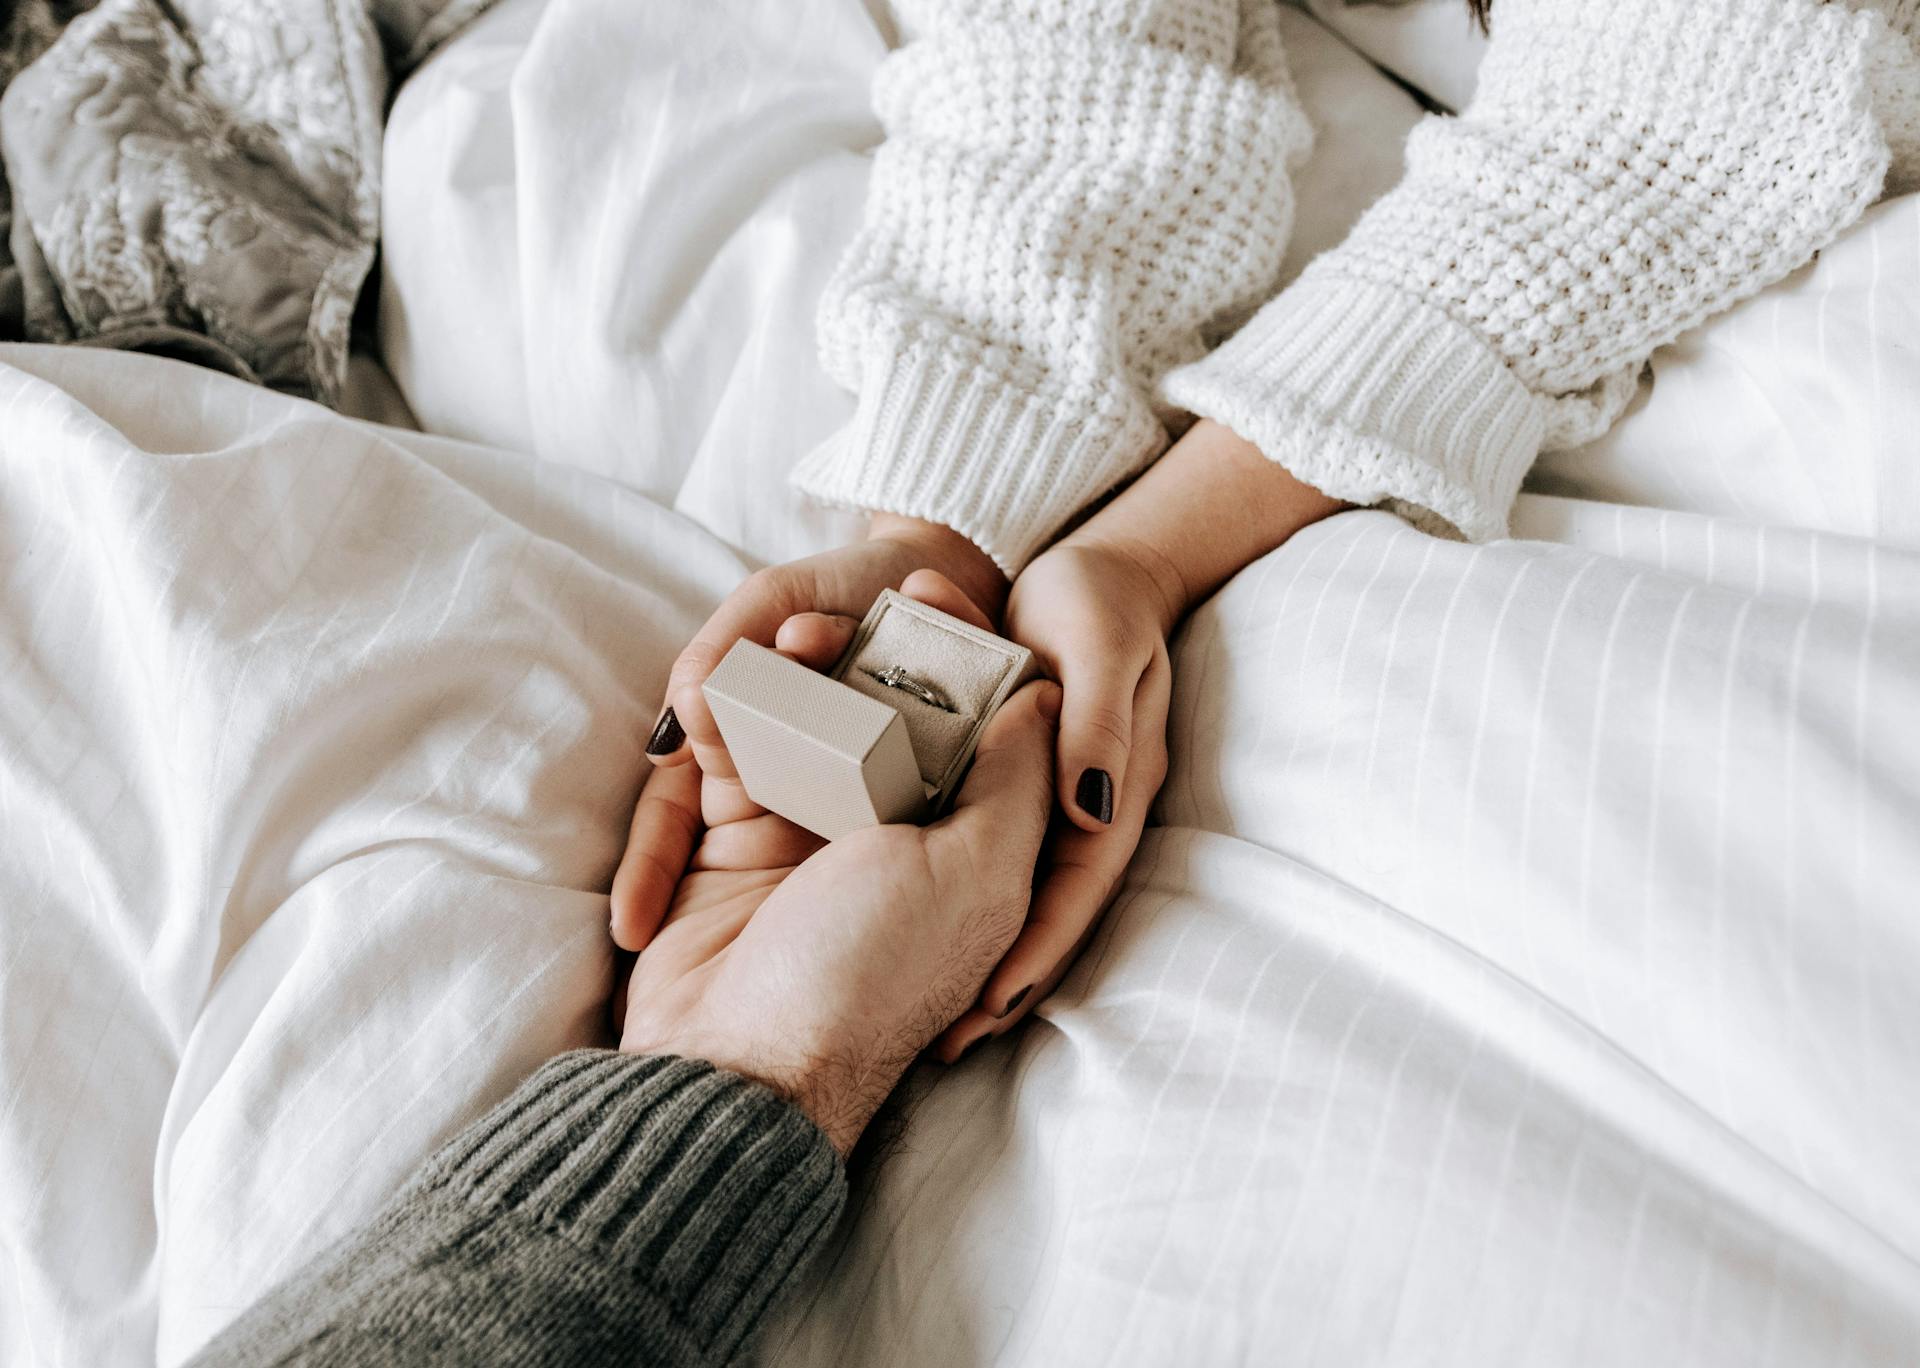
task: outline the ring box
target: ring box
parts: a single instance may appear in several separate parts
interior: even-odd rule
[[[830,840],[872,825],[931,820],[951,801],[992,713],[1034,672],[1033,657],[1025,648],[889,589],[876,601],[833,671],[822,675],[751,641],[736,641],[702,688],[746,792],[755,802]]]

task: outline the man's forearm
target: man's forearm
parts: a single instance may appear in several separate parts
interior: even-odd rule
[[[441,1150],[375,1220],[317,1258],[227,1329],[194,1360],[196,1365],[409,1365],[490,1363],[716,1365],[736,1359],[835,1223],[845,1200],[845,1173],[831,1143],[801,1112],[755,1083],[696,1061],[582,1049],[559,1057]]]
[[[1161,588],[1167,630],[1191,607],[1212,594],[1242,568],[1277,548],[1301,528],[1350,506],[1302,482],[1226,426],[1202,419],[1164,456],[1078,533],[1122,548],[1136,559]]]

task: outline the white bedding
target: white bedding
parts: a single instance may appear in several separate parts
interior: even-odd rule
[[[363,1217],[437,1140],[553,1050],[595,1038],[610,969],[604,896],[667,661],[741,569],[737,557],[687,522],[593,478],[412,434],[386,433],[179,363],[100,352],[0,347],[0,583],[0,808],[7,836],[0,871],[0,1243],[0,1363],[99,1365],[178,1358],[316,1245]]]
[[[1882,432],[1912,401],[1920,317],[1814,286],[1815,274],[1748,307],[1782,310],[1741,357],[1793,384],[1801,306],[1846,326],[1850,361],[1818,372],[1851,425],[1828,449],[1840,485],[1880,479],[1879,524],[1805,518],[1796,500],[1667,512],[1636,458],[1666,450],[1718,481],[1789,457],[1764,420],[1679,403],[1696,371],[1678,349],[1613,451],[1553,476],[1583,498],[1524,497],[1514,542],[1478,549],[1430,540],[1374,512],[1333,519],[1247,571],[1193,621],[1178,646],[1173,774],[1125,895],[1044,1019],[952,1071],[916,1076],[902,1139],[858,1189],[856,1219],[769,1344],[779,1364],[1219,1362],[1903,1363],[1920,1340],[1920,919],[1920,557],[1888,530],[1913,508]],[[687,6],[512,0],[402,94],[389,143],[389,358],[418,417],[545,460],[375,429],[172,362],[99,353],[0,348],[0,1251],[0,1363],[174,1363],[320,1243],[364,1217],[431,1146],[554,1049],[594,1037],[607,974],[603,900],[660,679],[674,649],[745,566],[837,536],[833,518],[797,515],[776,475],[846,410],[811,363],[810,298],[858,208],[865,76],[889,35],[853,0]],[[1327,47],[1301,78],[1354,139],[1404,133],[1409,107]],[[1885,206],[1832,256],[1889,271],[1914,241],[1915,201]],[[1366,165],[1323,138],[1322,175]]]

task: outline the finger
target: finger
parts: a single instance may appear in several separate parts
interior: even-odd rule
[[[982,988],[977,1004],[952,1024],[936,1042],[932,1053],[943,1062],[954,1063],[982,1039],[1010,1031],[1052,993],[1090,937],[1125,872],[1134,844],[1117,839],[1126,834],[1114,829],[1094,835],[1063,826],[1062,835],[1073,844],[1119,846],[1124,849],[1073,854],[1074,865],[1061,865],[1058,852],[1040,887],[1026,924]]]
[[[778,629],[774,643],[775,649],[811,669],[827,671],[839,660],[860,625],[856,620],[841,615],[816,612],[803,612],[788,618]]]
[[[1138,841],[1138,833],[1117,826],[1096,835],[1063,829],[1050,865],[1042,879],[1025,926],[982,988],[979,1005],[998,1022],[1028,1011],[1044,997],[1047,979],[1054,978],[1072,960],[1120,885]]]
[[[636,951],[645,946],[662,920],[689,861],[700,830],[700,773],[692,767],[649,772],[632,816],[628,840],[611,891],[611,934],[622,949]]]
[[[1016,692],[990,719],[976,750],[972,767],[957,794],[952,811],[928,828],[931,843],[970,842],[977,848],[996,851],[996,857],[1017,864],[1032,865],[1045,832],[1052,791],[1050,771],[1053,731],[1060,713],[1061,693],[1058,684],[1037,679]]]
[[[1109,828],[1125,795],[1125,782],[1133,729],[1133,700],[1148,661],[1128,654],[1116,655],[1106,649],[1068,652],[1054,662],[1066,695],[1057,740],[1058,757],[1055,771],[1060,807],[1077,827],[1090,833]]]
[[[797,866],[827,845],[825,839],[776,814],[762,812],[757,815],[709,827],[690,867],[697,870],[725,870],[760,869]]]
[[[1033,987],[1028,999],[1015,1011],[1001,1016],[977,1004],[941,1034],[930,1050],[943,1063],[956,1063],[983,1041],[1007,1034],[1050,997],[1077,958],[1092,930],[1091,926],[1080,944],[1046,977]]]
[[[993,625],[985,610],[949,579],[938,571],[923,568],[909,574],[900,588],[903,594],[987,631],[993,631]]]
[[[1165,730],[1171,691],[1171,671],[1163,657],[1156,657],[1143,677],[1132,706],[1136,725],[1131,748],[1140,761],[1126,800],[1108,828],[1091,833],[1068,827],[1057,827],[1028,921],[982,988],[978,1008],[954,1024],[940,1041],[939,1056],[955,1058],[984,1034],[1003,1034],[1044,1000],[1071,967],[1124,878],[1166,769]]]
[[[648,758],[657,766],[682,764],[692,756],[686,743],[692,735],[682,699],[699,699],[698,689],[736,641],[743,638],[770,646],[781,624],[794,613],[814,605],[805,602],[807,579],[784,566],[780,571],[761,571],[751,575],[726,598],[677,657],[671,669],[666,692],[667,708],[662,714],[647,747]],[[704,700],[698,701],[699,710],[705,713]]]
[[[928,1052],[941,1063],[949,1065],[956,1064],[969,1053],[974,1045],[993,1034],[997,1020],[978,1006],[970,1009],[944,1031],[931,1045]]]
[[[680,685],[668,696],[671,706],[684,732],[686,747],[702,772],[714,779],[738,783],[738,773],[701,687],[701,681],[690,681]]]
[[[701,789],[701,820],[707,830],[702,839],[707,839],[719,828],[748,820],[766,813],[767,809],[751,798],[741,780],[720,778],[703,774]]]

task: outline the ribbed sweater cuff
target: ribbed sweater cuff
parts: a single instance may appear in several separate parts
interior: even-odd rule
[[[444,1148],[420,1179],[420,1189],[459,1195],[486,1210],[518,1213],[583,1245],[630,1274],[663,1303],[705,1355],[726,1361],[771,1299],[834,1226],[845,1200],[844,1167],[827,1138],[803,1113],[760,1085],[696,1060],[579,1049],[551,1060],[506,1100]]]
[[[983,360],[977,349],[944,347],[933,340],[871,344],[862,359],[858,406],[850,424],[803,459],[791,479],[801,491],[828,504],[921,518],[953,528],[982,548],[1011,579],[1081,510],[1143,467],[1163,446],[1166,433],[1143,399],[1121,391],[1078,398],[1051,396]]]
[[[1422,526],[1479,541],[1506,536],[1508,512],[1546,432],[1548,409],[1478,337],[1437,309],[1390,289],[1311,272],[1263,308],[1245,327],[1209,356],[1168,373],[1161,395],[1173,406],[1225,424],[1303,481],[1330,496],[1359,504],[1387,504]]]

